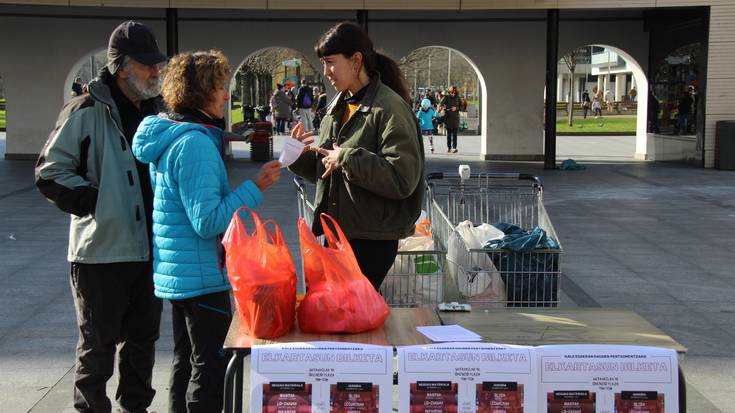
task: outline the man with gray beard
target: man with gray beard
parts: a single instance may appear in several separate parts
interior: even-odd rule
[[[36,184],[41,193],[52,203],[71,217],[67,260],[71,263],[70,285],[75,303],[79,335],[74,385],[74,407],[80,412],[111,412],[112,404],[106,393],[106,382],[113,374],[117,344],[119,377],[116,398],[121,412],[146,412],[156,394],[151,384],[155,345],[158,335],[162,304],[153,294],[151,244],[153,199],[148,167],[134,160],[130,146],[137,127],[145,116],[156,114],[164,110],[159,94],[160,66],[166,61],[151,30],[142,24],[130,21],[121,24],[112,32],[108,47],[108,64],[89,85],[89,93],[75,98],[64,106],[36,164]]]

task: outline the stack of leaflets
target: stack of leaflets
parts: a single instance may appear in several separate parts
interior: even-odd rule
[[[434,342],[451,342],[474,341],[481,341],[483,337],[459,325],[444,325],[442,326],[417,326],[416,330]]]

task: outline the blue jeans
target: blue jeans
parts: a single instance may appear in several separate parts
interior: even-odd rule
[[[679,113],[678,118],[678,123],[679,133],[682,134],[686,134],[688,131],[688,122],[689,114],[686,113],[684,114]]]
[[[285,133],[285,127],[287,118],[284,118],[276,117],[276,133]]]

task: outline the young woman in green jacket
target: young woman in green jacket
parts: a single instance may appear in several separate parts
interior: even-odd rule
[[[353,23],[343,22],[329,29],[316,44],[315,50],[322,63],[324,74],[338,93],[328,106],[315,147],[308,150],[290,167],[291,171],[316,184],[315,217],[324,212],[335,218],[348,238],[362,271],[377,291],[395,259],[399,239],[414,234],[414,224],[420,213],[424,192],[424,152],[417,123],[409,105],[410,99],[406,82],[395,61],[375,51],[371,40],[361,28]],[[313,134],[303,132],[303,127],[296,127],[292,133],[293,138],[307,143]],[[317,235],[323,233],[319,219],[314,219],[313,230]]]

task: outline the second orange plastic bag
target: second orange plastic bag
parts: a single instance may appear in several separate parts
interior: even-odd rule
[[[316,333],[357,333],[372,330],[381,326],[390,314],[390,310],[381,296],[362,273],[351,247],[341,229],[333,218],[322,213],[320,217],[327,241],[326,247],[320,244],[303,218],[299,219],[298,224],[307,289],[306,295],[296,311],[300,329],[305,332]],[[330,229],[326,222],[325,217],[334,226],[337,237]]]
[[[272,339],[286,334],[293,328],[295,317],[296,289],[296,275],[294,263],[278,226],[272,221],[261,222],[256,213],[248,208],[240,208],[235,213],[222,241],[225,247],[227,271],[233,291],[237,310],[243,330],[254,337]],[[251,235],[247,232],[239,215],[239,210],[248,210],[253,219],[255,228]],[[275,231],[268,231],[265,226],[271,222]]]

